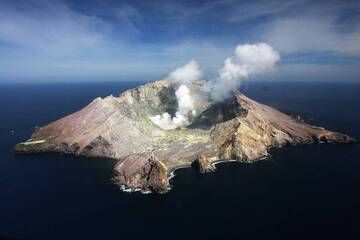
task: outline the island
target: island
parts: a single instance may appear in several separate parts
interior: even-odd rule
[[[205,97],[196,99],[194,103],[195,109],[187,125],[171,129],[163,129],[152,121],[152,117],[167,112],[174,114],[178,106],[175,94],[176,86],[170,80],[158,80],[126,91],[117,96],[110,96],[103,98],[97,98],[84,108],[47,125],[36,128],[30,139],[18,144],[14,148],[15,153],[20,154],[52,152],[99,158],[109,158],[117,160],[113,172],[113,180],[124,188],[132,190],[150,191],[163,193],[169,190],[169,178],[174,170],[181,167],[193,167],[203,173],[215,170],[214,163],[221,161],[237,161],[247,163],[268,158],[270,148],[278,148],[288,145],[319,143],[354,143],[355,139],[350,136],[305,123],[300,117],[288,115],[266,105],[257,102],[245,96],[239,91],[234,91],[232,96],[221,102],[214,102]],[[204,81],[195,81],[189,87],[191,96],[200,94]]]

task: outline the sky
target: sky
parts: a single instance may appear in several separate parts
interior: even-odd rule
[[[289,0],[290,1],[274,0],[245,1],[231,0],[197,1],[193,0],[185,1],[152,1],[70,0],[0,0],[0,82],[23,81],[92,81],[142,79],[153,80],[166,77],[170,71],[192,60],[199,62],[204,70],[206,78],[213,78],[221,67],[227,57],[232,55],[237,44],[266,42],[280,53],[281,58],[274,72],[265,76],[258,76],[258,80],[290,81],[360,81],[360,1],[329,0],[325,1]]]

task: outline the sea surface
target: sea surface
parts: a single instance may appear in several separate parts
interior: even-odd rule
[[[352,239],[360,239],[360,144],[345,145],[319,144],[284,148],[272,151],[271,158],[251,164],[229,163],[218,164],[216,172],[202,175],[190,168],[177,170],[171,182],[172,190],[166,194],[147,194],[122,192],[119,187],[111,181],[112,169],[115,162],[111,160],[84,158],[52,154],[15,156],[11,151],[15,144],[29,138],[35,126],[40,126],[80,109],[97,96],[117,95],[123,91],[139,84],[135,82],[107,82],[103,83],[0,84],[0,239],[160,239]],[[291,82],[283,83],[249,82],[242,85],[243,92],[254,99],[272,106],[288,113],[299,114],[311,123],[348,134],[360,140],[360,83],[305,83]]]

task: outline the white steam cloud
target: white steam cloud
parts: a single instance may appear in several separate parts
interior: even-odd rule
[[[266,43],[259,43],[255,44],[246,44],[237,46],[233,56],[226,59],[223,66],[219,71],[219,76],[215,79],[207,82],[202,91],[207,93],[209,98],[214,101],[221,101],[229,97],[234,90],[238,89],[243,81],[256,74],[262,74],[273,71],[276,63],[280,58],[279,53]],[[196,113],[193,96],[191,94],[190,87],[194,81],[202,79],[202,72],[200,66],[196,61],[193,60],[170,73],[167,79],[171,81],[174,85],[178,87],[175,93],[178,104],[178,109],[174,116],[166,112],[160,115],[150,116],[151,121],[163,129],[173,129],[190,124],[190,120]]]
[[[280,54],[269,45],[265,43],[258,43],[256,44],[250,44],[238,45],[235,50],[234,56],[226,59],[223,67],[219,71],[219,77],[214,80],[208,82],[206,87],[210,94],[211,99],[215,101],[220,101],[230,96],[231,92],[239,88],[243,80],[247,79],[254,74],[264,73],[273,71],[275,64],[280,58]]]
[[[183,84],[188,85],[195,81],[196,81],[202,78],[202,72],[199,63],[193,60],[192,60],[185,65],[177,69],[170,73],[167,79],[177,84]]]
[[[193,60],[170,73],[167,79],[173,82],[174,84],[179,86],[175,92],[176,97],[178,105],[177,111],[173,117],[168,113],[166,112],[160,115],[157,115],[150,117],[151,121],[160,127],[167,130],[174,129],[179,127],[188,125],[190,122],[190,118],[196,114],[196,110],[194,108],[194,101],[191,94],[189,87],[194,81],[200,80],[202,76],[202,72],[199,64]]]

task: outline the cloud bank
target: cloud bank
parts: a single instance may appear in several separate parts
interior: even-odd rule
[[[86,4],[82,1],[70,0],[0,0],[0,82],[9,77],[13,79],[27,77],[49,79],[55,76],[59,81],[63,76],[70,81],[87,77],[100,80],[106,77],[124,80],[128,77],[141,75],[149,79],[164,78],[163,74],[175,68],[189,59],[196,59],[201,63],[207,78],[213,76],[221,66],[225,58],[231,54],[233,46],[240,42],[266,42],[275,48],[282,56],[279,71],[287,70],[282,75],[299,65],[313,69],[318,69],[318,75],[310,76],[312,71],[306,71],[306,77],[319,80],[327,80],[328,75],[323,66],[326,57],[326,64],[337,70],[330,77],[340,80],[350,72],[356,72],[360,67],[360,1],[329,0],[325,1],[291,0],[285,2],[281,0],[264,0],[242,1],[231,0],[211,1],[189,1],[159,0],[158,4],[146,0],[132,1],[91,1]],[[359,75],[350,75],[351,80],[359,80]],[[294,76],[290,75],[280,80],[290,80]],[[305,73],[301,72],[296,78],[300,79]]]
[[[318,16],[309,15],[305,16],[301,16],[281,18],[270,24],[264,34],[264,39],[282,52],[286,54],[301,52],[332,52],[344,55],[349,57],[360,56],[360,26],[353,26],[356,28],[351,31],[345,31],[341,29],[341,26],[336,26],[336,18],[333,16],[326,16],[320,17]]]
[[[48,54],[68,54],[76,50],[90,47],[94,47],[103,42],[106,34],[110,27],[110,25],[98,17],[85,15],[70,9],[68,5],[61,1],[55,0],[50,2],[44,0],[38,1],[31,0],[27,1],[2,1],[0,7],[0,40],[9,44],[14,44],[20,47],[25,47]]]

